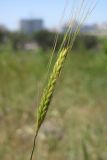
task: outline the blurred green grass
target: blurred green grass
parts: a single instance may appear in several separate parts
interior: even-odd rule
[[[58,81],[57,85],[47,118],[45,121],[44,125],[40,132],[38,139],[37,145],[37,149],[35,153],[35,157],[39,160],[59,160],[60,158],[63,160],[107,160],[107,107],[107,55],[102,51],[98,52],[93,50],[89,51],[85,50],[78,53],[74,52],[68,56],[65,65]],[[22,51],[15,53],[12,51],[6,49],[2,49],[0,56],[0,74],[1,72],[0,81],[0,159],[7,160],[25,160],[29,159],[31,148],[33,142],[34,132],[32,128],[36,127],[35,126],[35,122],[36,110],[39,99],[46,76],[47,70],[47,65],[50,57],[49,53],[45,53],[42,51],[38,51],[37,53],[27,52]]]

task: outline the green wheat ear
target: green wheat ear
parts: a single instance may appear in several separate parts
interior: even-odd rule
[[[66,58],[68,52],[68,48],[63,48],[59,55],[59,56],[54,66],[53,70],[51,74],[47,85],[45,89],[44,90],[43,94],[41,98],[40,104],[38,108],[37,115],[37,131],[38,131],[40,127],[43,122],[45,117],[48,110],[49,105],[51,101],[52,96],[55,88],[56,83],[62,68],[64,62]]]

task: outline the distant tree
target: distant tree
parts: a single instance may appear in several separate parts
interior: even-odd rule
[[[28,40],[28,36],[20,32],[14,32],[10,34],[10,37],[12,45],[13,50],[17,51],[17,50],[25,48],[24,47],[24,45],[27,40]]]
[[[104,52],[107,56],[107,37],[103,37],[100,41],[101,41],[102,47],[104,51]]]
[[[96,47],[98,43],[98,40],[96,36],[95,36],[89,35],[91,36],[84,36],[83,39],[85,45],[87,49],[97,48]]]
[[[78,49],[79,48],[80,49],[82,47],[87,49],[91,49],[96,48],[98,44],[98,40],[96,36],[90,35],[79,35],[76,39],[76,40],[74,44],[74,49]]]
[[[0,44],[3,40],[3,34],[0,30]]]
[[[4,43],[7,37],[7,32],[2,30],[0,30],[0,43]]]
[[[58,33],[54,32],[46,31],[48,30],[42,30],[44,31],[40,31],[33,34],[33,38],[39,45],[40,46],[44,49],[46,50],[47,49],[51,49],[52,48],[54,44],[55,38]],[[57,46],[56,47],[57,49],[60,45],[62,41],[62,36],[60,33],[58,36]]]
[[[54,38],[55,35],[53,33],[46,30],[42,30],[44,31],[41,31],[34,33],[33,37],[36,42],[44,49],[46,49],[51,48],[53,44]]]

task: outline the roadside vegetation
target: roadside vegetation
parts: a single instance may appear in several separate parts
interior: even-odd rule
[[[82,35],[77,38],[71,54],[67,58],[66,64],[58,81],[58,84],[46,119],[38,137],[37,149],[35,155],[38,160],[42,159],[45,160],[60,160],[58,159],[67,160],[106,160],[107,154],[107,106],[107,55],[107,41],[106,37],[82,36]],[[45,40],[40,41],[38,50],[26,51],[23,46],[19,47],[20,37],[15,38],[17,43],[13,44],[14,41],[12,36],[8,33],[9,38],[5,43],[1,37],[0,48],[0,74],[1,72],[0,81],[0,159],[7,160],[27,160],[30,155],[30,153],[33,141],[35,124],[35,106],[37,106],[46,76],[47,70],[47,66],[50,56],[50,48],[45,47]],[[56,60],[57,53],[53,57]],[[38,35],[33,35],[32,38]],[[47,39],[46,44],[47,46],[48,41]],[[46,38],[48,36],[42,36]],[[81,38],[81,44],[79,42]]]

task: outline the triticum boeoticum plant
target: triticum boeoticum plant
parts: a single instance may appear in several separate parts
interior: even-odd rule
[[[63,64],[67,56],[67,55],[71,50],[73,46],[73,44],[77,35],[79,32],[82,24],[86,18],[91,12],[89,12],[90,11],[89,9],[85,15],[78,26],[76,27],[75,31],[71,37],[70,39],[70,35],[72,30],[72,26],[70,22],[70,24],[67,31],[66,32],[64,37],[60,48],[59,47],[58,57],[56,62],[54,66],[48,81],[46,88],[45,88],[41,97],[40,103],[38,108],[37,115],[36,128],[36,132],[34,140],[33,148],[31,154],[30,160],[32,160],[33,154],[35,147],[35,141],[38,134],[38,132],[46,116],[46,114],[48,110],[55,88],[56,84],[57,81],[63,66]],[[82,0],[82,6],[83,4],[85,0]],[[67,41],[67,45],[65,48],[65,44]],[[90,10],[92,11],[94,9]]]
[[[66,58],[68,52],[68,48],[63,48],[59,55],[59,56],[54,66],[53,70],[51,74],[46,88],[44,89],[42,97],[40,103],[37,113],[37,121],[36,132],[35,139],[36,139],[39,129],[44,120],[45,117],[48,110],[49,105],[51,101],[51,99],[53,95],[56,83],[59,76],[64,62]],[[35,141],[34,139],[34,143],[32,152],[30,160],[31,159],[32,159],[34,149],[35,145]]]
[[[49,105],[51,101],[52,96],[54,91],[57,80],[62,68],[64,62],[66,58],[68,52],[68,48],[64,48],[64,50],[63,48],[55,64],[52,72],[50,76],[48,84],[43,93],[41,101],[38,109],[37,120],[37,129],[38,131],[45,117],[48,110]]]

